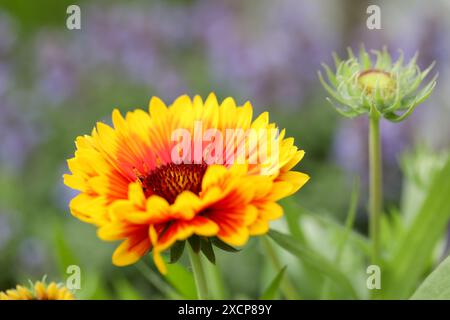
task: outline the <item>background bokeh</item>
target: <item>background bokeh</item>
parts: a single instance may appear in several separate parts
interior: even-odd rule
[[[0,290],[21,282],[40,279],[45,275],[51,280],[64,281],[66,264],[80,264],[83,276],[83,288],[78,295],[84,298],[162,298],[166,281],[150,270],[154,268],[150,257],[137,267],[118,268],[111,265],[111,254],[115,245],[97,240],[94,228],[71,217],[67,204],[76,193],[63,185],[62,176],[67,171],[66,160],[74,155],[74,137],[90,132],[96,121],[109,123],[112,109],[117,106],[123,112],[136,108],[146,108],[150,96],[157,95],[168,103],[182,93],[206,95],[213,90],[222,99],[232,95],[240,104],[250,99],[257,113],[268,110],[272,120],[284,128],[307,153],[299,168],[313,177],[296,196],[285,202],[286,215],[294,215],[296,210],[313,210],[338,222],[345,220],[353,179],[360,176],[362,189],[356,225],[362,235],[366,234],[367,146],[367,121],[362,118],[350,120],[340,118],[327,102],[317,76],[321,62],[332,63],[332,50],[343,56],[348,45],[356,48],[363,42],[368,49],[379,49],[386,44],[395,57],[401,48],[408,59],[420,50],[419,65],[425,67],[435,60],[439,77],[438,84],[432,96],[411,118],[399,125],[382,122],[385,195],[387,206],[400,206],[402,181],[399,160],[402,154],[420,144],[434,154],[450,146],[450,38],[450,2],[445,0],[419,1],[377,1],[382,10],[382,30],[367,30],[366,23],[368,1],[288,0],[209,1],[205,0],[165,1],[77,1],[81,8],[82,29],[70,31],[65,27],[66,7],[74,1],[42,1],[8,0],[0,2]],[[273,271],[257,241],[253,240],[239,255],[223,253],[218,258],[228,298],[255,298],[270,281]],[[325,253],[333,250],[322,239],[322,230],[312,222],[303,225]],[[305,279],[305,296],[316,297]],[[301,279],[303,273],[300,269],[292,272],[292,277]],[[282,231],[285,225],[281,220],[273,225]],[[292,257],[282,255],[287,265]]]

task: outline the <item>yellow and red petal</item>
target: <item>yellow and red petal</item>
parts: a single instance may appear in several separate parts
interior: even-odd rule
[[[136,236],[131,237],[123,241],[116,249],[113,254],[112,259],[113,264],[117,266],[126,266],[132,264],[136,262],[143,256],[148,253],[151,247],[150,241],[146,234],[140,237]]]

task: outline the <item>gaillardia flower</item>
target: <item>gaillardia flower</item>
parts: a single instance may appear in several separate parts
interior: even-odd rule
[[[0,300],[74,300],[73,294],[65,287],[59,284],[52,282],[48,285],[43,282],[39,281],[32,285],[34,286],[30,289],[20,285],[17,285],[15,289],[10,289],[0,293]]]
[[[427,85],[420,86],[433,67],[434,63],[422,72],[416,63],[417,53],[408,64],[404,64],[403,52],[394,64],[386,48],[381,51],[373,51],[376,58],[374,62],[362,46],[358,57],[354,56],[352,49],[348,49],[349,58],[343,61],[335,54],[333,54],[336,71],[332,71],[327,65],[323,64],[327,76],[328,82],[324,80],[322,75],[319,71],[319,79],[326,90],[335,101],[335,103],[328,99],[335,107],[337,111],[347,117],[354,117],[363,114],[379,117],[380,115],[389,120],[395,122],[400,122],[412,113],[415,107],[427,99],[435,87],[437,74]]]
[[[295,146],[293,138],[284,138],[285,131],[278,132],[275,124],[269,122],[268,113],[262,114],[252,122],[252,105],[248,102],[242,106],[237,106],[232,98],[227,98],[220,105],[213,93],[204,102],[198,95],[192,99],[187,96],[180,96],[169,108],[157,97],[151,99],[148,112],[141,110],[129,111],[124,118],[117,109],[112,114],[113,128],[99,121],[90,135],[81,136],[76,139],[77,149],[74,157],[67,162],[72,175],[64,175],[65,184],[81,193],[70,202],[71,213],[78,219],[98,226],[98,236],[106,241],[124,240],[114,252],[112,259],[115,265],[122,266],[133,264],[148,252],[153,250],[154,261],[160,272],[165,273],[166,268],[160,253],[187,240],[208,251],[213,243],[222,248],[245,245],[251,235],[261,235],[268,231],[270,221],[282,217],[282,209],[275,201],[294,193],[306,183],[309,178],[306,174],[290,170],[302,159],[304,152]]]

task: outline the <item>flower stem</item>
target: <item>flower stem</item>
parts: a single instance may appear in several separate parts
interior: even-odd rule
[[[370,178],[369,210],[369,231],[372,242],[372,252],[371,256],[372,264],[378,265],[380,257],[380,224],[382,205],[382,174],[381,151],[380,133],[379,124],[379,116],[373,113],[369,118],[370,122],[369,127],[369,156]]]
[[[203,300],[208,299],[208,291],[206,283],[206,278],[203,266],[200,258],[200,254],[193,251],[193,250],[190,245],[189,247],[189,255],[190,261],[192,268],[197,291],[197,295],[199,300]]]
[[[146,264],[141,261],[136,264],[137,269],[141,272],[144,277],[157,289],[169,299],[182,299],[183,297],[178,293],[169,285],[158,276],[154,271],[150,270]]]

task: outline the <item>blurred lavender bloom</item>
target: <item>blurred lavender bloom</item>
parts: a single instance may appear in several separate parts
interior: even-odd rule
[[[398,2],[386,2],[385,18],[386,24],[385,29],[390,32],[383,32],[383,36],[389,45],[401,48],[407,53],[413,54],[419,49],[421,54],[424,59],[425,64],[429,64],[431,60],[443,58],[443,63],[448,56],[450,45],[448,41],[448,30],[450,23],[448,17],[448,1],[444,0],[437,0],[435,5],[430,5],[426,2],[415,0],[407,11],[403,10],[403,4]],[[405,13],[398,16],[398,11],[402,11]],[[413,36],[404,36],[406,35],[415,35]]]
[[[75,44],[82,49],[82,54],[92,66],[107,66],[125,73],[132,80],[149,85],[159,91],[163,91],[162,95],[168,91],[176,91],[184,87],[183,81],[167,58],[174,52],[179,51],[186,38],[184,25],[188,22],[188,15],[177,6],[149,5],[130,8],[119,6],[108,8],[92,7],[87,18],[88,27]]]
[[[18,170],[24,163],[30,151],[39,140],[40,135],[37,132],[32,120],[27,113],[20,109],[8,99],[4,98],[0,103],[0,168],[12,171],[13,172]]]
[[[55,102],[60,102],[70,97],[84,81],[89,81],[93,72],[111,79],[134,81],[140,84],[144,84],[158,91],[161,96],[173,95],[185,91],[186,86],[180,74],[169,60],[172,53],[180,51],[180,46],[190,44],[189,37],[185,37],[185,31],[184,24],[188,24],[189,16],[175,6],[158,5],[131,7],[117,6],[107,7],[91,6],[86,10],[85,27],[82,32],[70,34],[44,31],[36,43],[39,86],[44,95]]]
[[[146,22],[143,10],[133,9],[124,10],[124,8],[119,6],[109,8],[99,7],[90,7],[86,20],[87,27],[82,34],[76,39],[75,46],[81,48],[81,54],[88,59],[84,62],[89,66],[97,66],[103,64],[120,67],[134,75],[140,77],[144,73],[153,71],[155,64],[155,53],[154,40],[149,23],[150,19]]]
[[[232,3],[224,1],[199,1],[193,12],[194,33],[204,44],[210,68],[213,72],[212,77],[223,86],[228,86],[235,91],[258,102],[296,104],[300,102],[312,81],[316,82],[316,68],[333,46],[334,42],[324,28],[322,23],[324,14],[321,8],[322,2],[297,1],[286,0],[275,2],[257,2],[258,7],[263,6],[266,17],[261,20],[257,10],[246,10],[247,3]]]
[[[4,63],[0,63],[0,97],[4,96],[8,90],[9,87],[11,83],[10,84],[10,80],[12,76],[11,71],[9,65],[8,65]]]
[[[45,266],[48,259],[47,255],[46,250],[43,244],[40,239],[34,238],[25,238],[21,243],[19,247],[18,256],[19,262],[21,267],[29,274],[42,276],[42,272],[44,272]]]
[[[333,157],[338,165],[342,167],[345,171],[358,175],[365,185],[368,181],[368,120],[364,117],[359,117],[343,123],[336,133],[333,148]],[[400,123],[393,123],[386,121],[381,121],[381,126],[380,130],[381,134],[383,164],[384,170],[383,183],[385,186],[388,199],[395,199],[398,195],[400,189],[401,183],[398,159],[411,143],[413,136],[410,123],[408,121]]]
[[[15,172],[22,166],[28,154],[37,141],[38,136],[33,125],[30,113],[26,111],[21,102],[21,95],[17,92],[13,57],[8,55],[13,48],[17,37],[17,27],[15,21],[5,13],[0,10],[0,147],[0,170]]]
[[[57,100],[67,97],[69,90],[83,80],[76,80],[77,74],[82,77],[93,72],[119,74],[139,83],[143,83],[156,90],[160,96],[173,96],[187,90],[182,73],[176,65],[176,61],[183,58],[186,50],[205,49],[211,77],[223,87],[227,87],[256,102],[298,104],[316,78],[316,67],[325,57],[333,46],[335,37],[330,36],[323,25],[322,1],[317,3],[289,0],[274,2],[263,3],[270,15],[256,24],[254,20],[260,17],[250,10],[244,10],[246,5],[221,1],[214,2],[200,1],[190,7],[183,5],[169,5],[161,3],[131,7],[113,6],[108,8],[92,6],[87,11],[83,32],[76,33],[67,40],[51,36],[56,43],[41,41],[39,60],[42,87],[47,94]]]
[[[356,118],[353,122],[346,121],[340,126],[335,134],[335,137],[333,147],[333,157],[337,163],[339,165],[345,170],[352,173],[356,173],[362,175],[366,170],[368,158],[367,157],[367,149],[366,134],[368,126],[364,118]]]
[[[46,31],[36,37],[36,57],[37,61],[36,80],[37,90],[42,96],[45,101],[49,101],[55,104],[60,103],[73,94],[79,84],[78,73],[77,59],[73,60],[75,56],[68,46],[69,40],[64,37],[59,33]]]
[[[388,166],[397,166],[398,164],[399,156],[404,152],[406,147],[411,143],[413,138],[412,134],[411,126],[412,122],[393,123],[388,121],[381,121],[380,127],[381,133],[381,139],[383,146],[383,156],[384,160]]]

